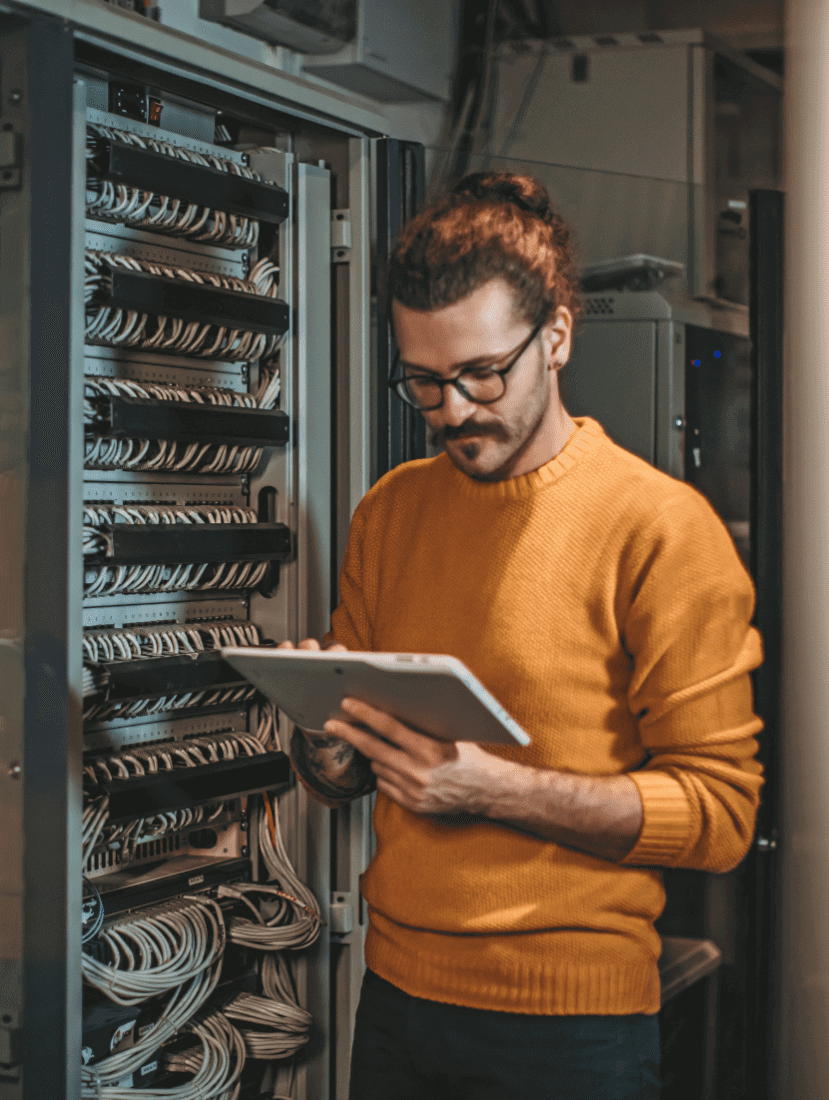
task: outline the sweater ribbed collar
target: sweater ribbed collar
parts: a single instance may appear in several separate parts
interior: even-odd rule
[[[458,491],[473,499],[490,502],[526,499],[541,490],[548,488],[577,465],[583,455],[595,448],[604,437],[604,431],[598,422],[588,417],[573,417],[576,428],[561,451],[547,463],[535,470],[523,475],[494,482],[477,481],[460,471],[445,454],[440,456],[440,461],[449,467],[449,475]]]

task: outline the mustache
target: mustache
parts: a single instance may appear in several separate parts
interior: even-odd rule
[[[434,430],[429,437],[430,444],[434,447],[443,447],[447,442],[472,437],[490,436],[496,440],[508,441],[508,433],[504,425],[497,421],[479,423],[472,421],[467,421],[460,425],[448,426]]]

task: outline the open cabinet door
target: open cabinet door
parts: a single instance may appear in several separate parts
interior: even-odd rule
[[[778,191],[762,190],[751,193],[751,293],[750,306],[753,374],[752,529],[751,568],[757,591],[756,625],[763,636],[765,662],[754,674],[755,708],[766,724],[760,740],[765,777],[755,843],[744,870],[751,939],[749,946],[750,968],[746,1002],[749,1006],[745,1094],[768,1100],[773,1096],[774,1068],[772,1064],[775,978],[774,907],[780,883],[778,874],[780,806],[779,779],[783,591],[782,514],[783,472],[783,272],[784,194]]]
[[[0,267],[0,464],[2,595],[0,599],[0,823],[4,849],[0,865],[0,1097],[4,1100],[80,1096],[81,982],[80,766],[81,732],[80,602],[82,590],[80,511],[72,505],[80,496],[82,428],[80,371],[68,369],[82,351],[82,305],[72,306],[72,285],[83,286],[82,249],[74,246],[72,232],[83,231],[83,196],[72,183],[83,178],[84,134],[82,113],[78,130],[73,104],[73,34],[60,19],[0,17]],[[81,172],[72,169],[79,155]]]
[[[390,139],[376,141],[377,261],[380,278],[399,230],[423,203],[425,192],[425,150],[421,144]],[[400,463],[426,455],[426,435],[424,421],[417,411],[404,404],[387,386],[389,373],[396,348],[392,327],[385,310],[385,303],[381,299],[378,303],[377,326],[377,478]]]

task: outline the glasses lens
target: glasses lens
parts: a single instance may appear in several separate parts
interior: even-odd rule
[[[457,381],[463,393],[471,400],[478,403],[490,403],[499,399],[505,391],[506,383],[505,379],[499,372],[492,370],[472,370],[462,372]]]
[[[404,379],[397,384],[397,391],[402,398],[410,404],[420,409],[427,410],[439,407],[443,398],[441,387],[433,381],[423,376],[413,376]]]

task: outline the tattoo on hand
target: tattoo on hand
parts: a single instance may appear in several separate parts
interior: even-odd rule
[[[329,735],[304,734],[295,727],[291,740],[291,756],[297,771],[313,790],[332,800],[351,800],[369,792],[375,787],[375,779],[368,760],[347,743]]]

